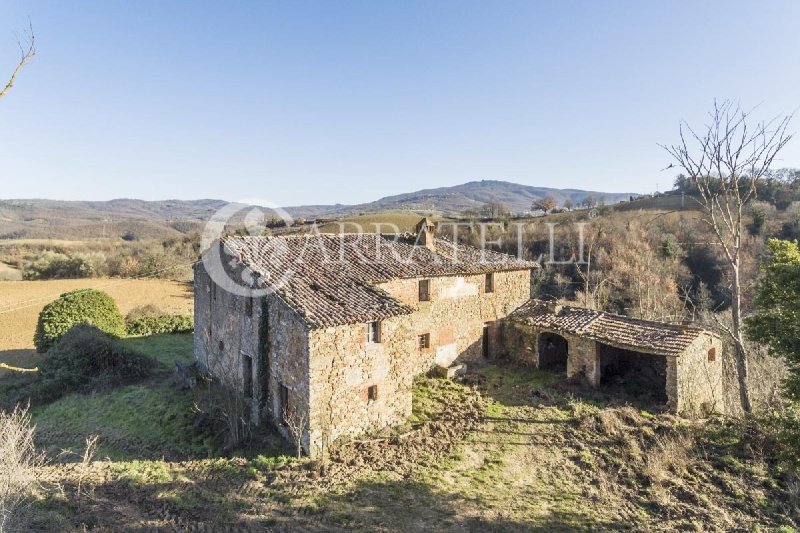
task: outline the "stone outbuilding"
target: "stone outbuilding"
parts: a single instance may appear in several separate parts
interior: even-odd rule
[[[510,357],[539,368],[565,372],[568,378],[583,379],[592,387],[618,386],[633,394],[664,404],[677,413],[691,416],[722,412],[724,407],[722,399],[722,339],[709,331],[693,326],[638,319],[590,309],[560,305],[555,302],[532,299],[509,315],[502,323],[502,335],[504,350]]]
[[[464,362],[482,360],[499,354],[498,322],[530,299],[531,270],[539,265],[504,254],[453,243],[435,236],[435,226],[427,219],[418,224],[418,234],[399,235],[359,234],[317,234],[277,237],[231,237],[215,242],[195,268],[195,356],[199,365],[244,394],[253,422],[272,421],[286,434],[283,420],[286,413],[300,414],[308,420],[302,439],[304,449],[313,456],[333,440],[404,423],[411,414],[413,378],[438,366],[448,370]],[[251,290],[245,292],[225,290],[226,279],[242,280]]]

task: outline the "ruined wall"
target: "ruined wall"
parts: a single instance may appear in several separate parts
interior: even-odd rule
[[[676,398],[672,406],[678,413],[687,416],[704,416],[710,413],[724,413],[722,366],[722,341],[717,337],[707,333],[697,338],[677,359],[673,358],[673,364],[667,368],[667,387],[671,398]],[[713,348],[713,356],[709,354]]]

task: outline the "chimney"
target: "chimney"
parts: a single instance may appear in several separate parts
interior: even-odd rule
[[[435,225],[431,220],[426,217],[421,220],[416,226],[417,236],[417,244],[424,246],[431,250],[435,250]]]
[[[563,308],[563,305],[556,299],[549,299],[544,301],[547,312],[554,314],[559,314]]]

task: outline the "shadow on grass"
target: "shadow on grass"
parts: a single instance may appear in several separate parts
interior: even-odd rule
[[[476,505],[476,501],[466,499],[457,494],[436,491],[426,484],[408,480],[394,481],[362,482],[353,489],[343,494],[328,496],[319,499],[318,516],[315,520],[320,527],[335,530],[368,530],[411,531],[577,531],[618,530],[627,528],[624,523],[610,523],[589,519],[577,509],[573,512],[528,513],[530,519],[520,520],[511,517],[513,510],[491,505],[491,494],[485,495],[488,501]]]
[[[89,492],[78,497],[75,484],[65,484],[63,494],[70,496],[65,500],[39,502],[40,522],[35,529],[45,531],[52,527],[56,519],[69,522],[71,527],[123,528],[127,531],[173,530],[198,529],[308,531],[391,531],[420,532],[434,531],[527,532],[627,530],[630,526],[622,522],[612,522],[589,518],[578,509],[568,512],[557,510],[535,515],[525,520],[511,519],[512,509],[479,505],[456,494],[435,491],[427,484],[408,480],[359,482],[354,488],[340,493],[314,494],[314,488],[304,487],[308,494],[298,495],[297,487],[277,482],[263,484],[252,481],[240,473],[227,472],[223,477],[210,471],[201,478],[189,479],[183,477],[151,483],[133,483],[124,479],[92,486]]]

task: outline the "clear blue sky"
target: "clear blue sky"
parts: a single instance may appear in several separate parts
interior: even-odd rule
[[[0,198],[110,199],[115,198],[265,198],[283,205],[368,201],[384,195],[481,179],[499,179],[540,186],[645,192],[666,188],[675,175],[658,171],[670,161],[656,143],[676,141],[679,119],[701,122],[714,97],[737,99],[766,117],[800,108],[800,2],[556,1],[322,1],[315,2],[77,1],[28,2],[0,0],[0,78],[10,71],[18,55],[14,35],[32,19],[40,52],[8,97],[0,101]],[[787,148],[778,166],[800,166],[800,137]]]

